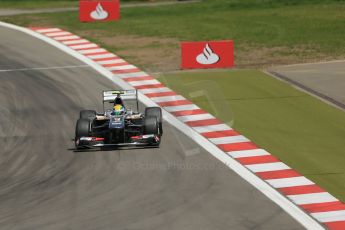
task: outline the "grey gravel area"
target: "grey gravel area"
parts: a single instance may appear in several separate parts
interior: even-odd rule
[[[320,63],[315,63],[295,65],[282,66],[270,68],[268,72],[279,78],[284,80],[336,106],[344,110],[345,110],[345,60],[339,60],[341,61],[336,61]]]

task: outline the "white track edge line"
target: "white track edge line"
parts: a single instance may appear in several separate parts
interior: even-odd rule
[[[276,190],[247,169],[247,168],[229,156],[198,133],[193,130],[192,128],[181,122],[171,114],[163,110],[163,118],[182,132],[186,134],[216,158],[222,162],[245,180],[251,184],[264,194],[267,197],[277,204],[295,219],[308,229],[319,230],[325,228],[318,222],[285,197]],[[118,77],[118,81],[114,82],[112,73],[94,62],[85,56],[71,49],[59,42],[29,29],[0,21],[0,25],[9,28],[26,33],[27,34],[46,42],[87,64],[116,84],[124,88],[134,88],[130,85]],[[157,106],[157,104],[152,101],[146,96],[139,92],[139,98],[142,103],[147,106]],[[189,135],[193,132],[193,136]]]

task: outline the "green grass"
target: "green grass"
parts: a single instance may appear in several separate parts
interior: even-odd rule
[[[50,0],[0,0],[0,8],[22,9],[34,9],[43,8],[41,9],[48,8],[53,8],[74,7],[78,6],[78,1],[74,0],[60,0],[56,1]]]
[[[255,5],[240,3],[240,1],[210,0],[201,3],[154,7],[141,7],[122,10],[122,20],[116,23],[112,22],[106,23],[96,23],[92,24],[80,23],[76,12],[72,12],[36,15],[36,20],[28,20],[29,16],[18,16],[1,18],[3,20],[20,24],[24,26],[30,24],[44,25],[49,24],[62,27],[71,31],[100,30],[107,35],[129,34],[134,35],[169,37],[181,40],[198,40],[231,39],[235,40],[236,47],[240,47],[245,44],[249,44],[255,47],[294,47],[307,48],[313,51],[325,53],[329,55],[342,55],[345,51],[345,31],[344,27],[345,19],[344,13],[345,9],[345,1],[331,1],[327,4],[322,1],[316,1],[316,3],[309,3],[312,1],[301,1],[297,3],[288,5],[281,3],[283,1],[259,1],[268,3]]]
[[[284,162],[345,202],[345,140],[345,113],[282,82],[255,70],[234,70],[236,71],[198,72],[171,74],[167,74],[157,78],[170,87],[191,100],[202,108],[210,112],[225,122],[232,125],[235,129],[253,141],[258,145],[278,157]]]
[[[0,0],[0,8],[24,9],[38,9],[62,7],[76,7],[80,4],[78,0]],[[128,2],[132,3],[136,2],[141,3],[145,2],[149,2],[151,0],[121,0],[121,2]],[[169,1],[167,0],[156,0],[153,2],[162,1]]]

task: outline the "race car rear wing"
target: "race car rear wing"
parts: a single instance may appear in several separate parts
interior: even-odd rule
[[[105,102],[114,103],[117,96],[120,95],[121,99],[124,100],[136,100],[137,110],[137,111],[139,110],[138,99],[138,93],[136,89],[132,89],[130,90],[111,90],[103,91],[103,112],[104,110],[104,104]]]

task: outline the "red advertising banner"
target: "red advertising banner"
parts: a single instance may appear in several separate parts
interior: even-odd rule
[[[229,40],[222,41],[188,42],[181,42],[182,59],[181,68],[183,69],[206,68],[228,68],[234,66],[234,48],[233,41]]]
[[[79,11],[80,21],[84,22],[101,21],[105,21],[118,20],[120,17],[120,1],[118,0],[102,0],[98,1],[90,0],[80,0],[79,3]]]

